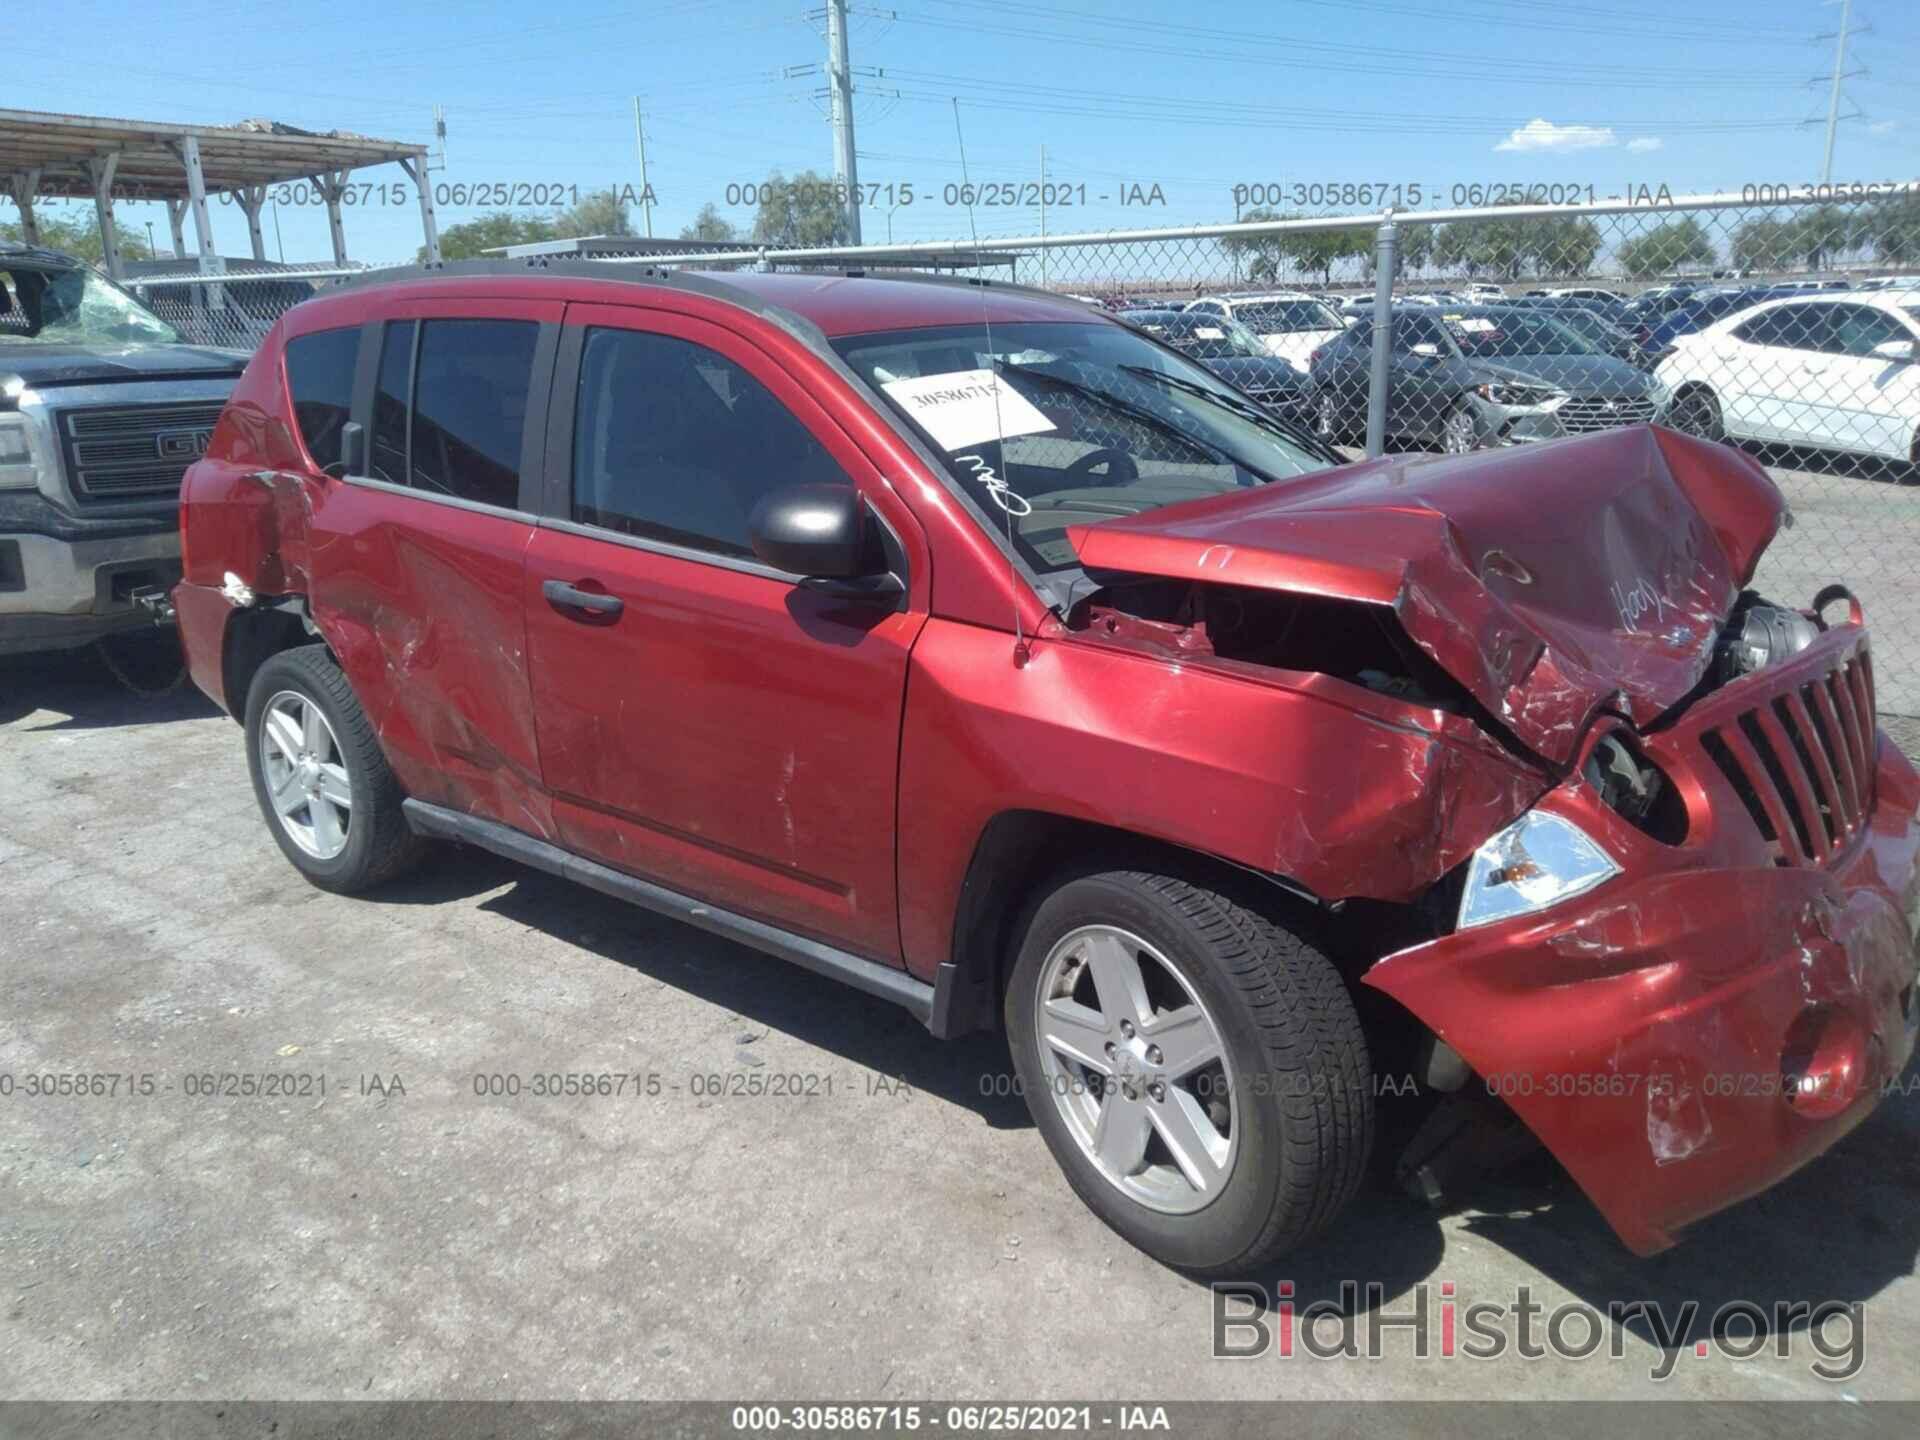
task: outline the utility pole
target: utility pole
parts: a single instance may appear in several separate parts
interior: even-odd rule
[[[1039,200],[1040,204],[1039,223],[1040,238],[1044,242],[1046,235],[1046,153],[1044,143],[1039,146]],[[1042,288],[1048,288],[1049,253],[1043,242],[1041,249],[1042,275]]]
[[[1826,129],[1825,152],[1821,179],[1823,185],[1830,183],[1847,43],[1850,29],[1850,0],[1841,0],[1842,14],[1836,38],[1836,52],[1831,85],[1829,110]]]
[[[634,117],[640,176],[642,184],[641,200],[646,238],[653,238],[652,218],[651,214],[652,206],[650,194],[643,118],[640,97],[636,95],[634,99]]]
[[[828,51],[827,71],[835,152],[835,179],[845,201],[848,244],[861,245],[860,196],[856,163],[851,74],[848,57],[848,26],[846,0],[826,0]]]

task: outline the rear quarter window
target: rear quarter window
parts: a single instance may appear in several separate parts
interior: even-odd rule
[[[341,457],[341,428],[350,417],[351,397],[360,333],[358,326],[315,332],[288,340],[285,349],[285,361],[295,420],[310,458],[321,471],[337,470]]]

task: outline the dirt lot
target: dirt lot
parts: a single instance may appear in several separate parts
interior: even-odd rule
[[[1293,1283],[1298,1304],[1376,1281],[1388,1315],[1465,1304],[1683,1302],[1857,1301],[1857,1361],[1824,1359],[1794,1322],[1750,1360],[1654,1343],[1636,1320],[1589,1359],[1416,1359],[1407,1331],[1385,1331],[1383,1358],[1212,1359],[1210,1293],[1132,1252],[1081,1209],[1005,1085],[1005,1047],[987,1037],[943,1046],[885,1004],[559,881],[461,850],[374,899],[340,900],[306,886],[271,844],[249,793],[238,729],[190,690],[136,699],[87,656],[0,663],[0,1073],[14,1080],[0,1107],[0,1397],[804,1397],[1467,1398],[1471,1397],[1858,1398],[1919,1395],[1920,1099],[1898,1096],[1828,1157],[1781,1188],[1700,1226],[1684,1246],[1649,1262],[1628,1255],[1577,1192],[1542,1165],[1481,1189],[1472,1207],[1441,1218],[1383,1189],[1365,1195],[1334,1240],[1259,1280]],[[532,1076],[565,1071],[641,1076],[623,1098],[532,1098]],[[29,1097],[27,1076],[75,1072],[132,1076],[114,1096]],[[744,1094],[781,1076],[799,1077],[801,1095]],[[495,1076],[520,1077],[519,1097],[476,1095]],[[242,1094],[196,1094],[227,1075]]]

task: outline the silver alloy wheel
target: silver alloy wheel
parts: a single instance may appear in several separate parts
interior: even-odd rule
[[[259,756],[270,802],[281,825],[297,846],[317,859],[331,860],[346,848],[352,805],[350,779],[335,733],[319,706],[299,691],[283,690],[270,697],[260,721]]]
[[[1477,424],[1470,409],[1462,405],[1450,413],[1445,422],[1443,434],[1443,449],[1450,454],[1466,454],[1477,448],[1478,440]]]
[[[1237,1150],[1238,1112],[1226,1048],[1206,1007],[1184,977],[1147,941],[1115,926],[1093,925],[1073,930],[1056,943],[1040,969],[1034,1019],[1041,1069],[1052,1100],[1087,1159],[1128,1198],[1157,1211],[1176,1214],[1196,1212],[1220,1195],[1231,1174]]]

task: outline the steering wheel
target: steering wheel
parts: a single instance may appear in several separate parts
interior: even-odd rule
[[[1102,447],[1091,451],[1072,462],[1064,474],[1069,488],[1081,485],[1095,485],[1116,486],[1130,483],[1138,478],[1139,472],[1134,459],[1127,452],[1111,447]],[[1092,472],[1105,466],[1105,475],[1096,478]]]

